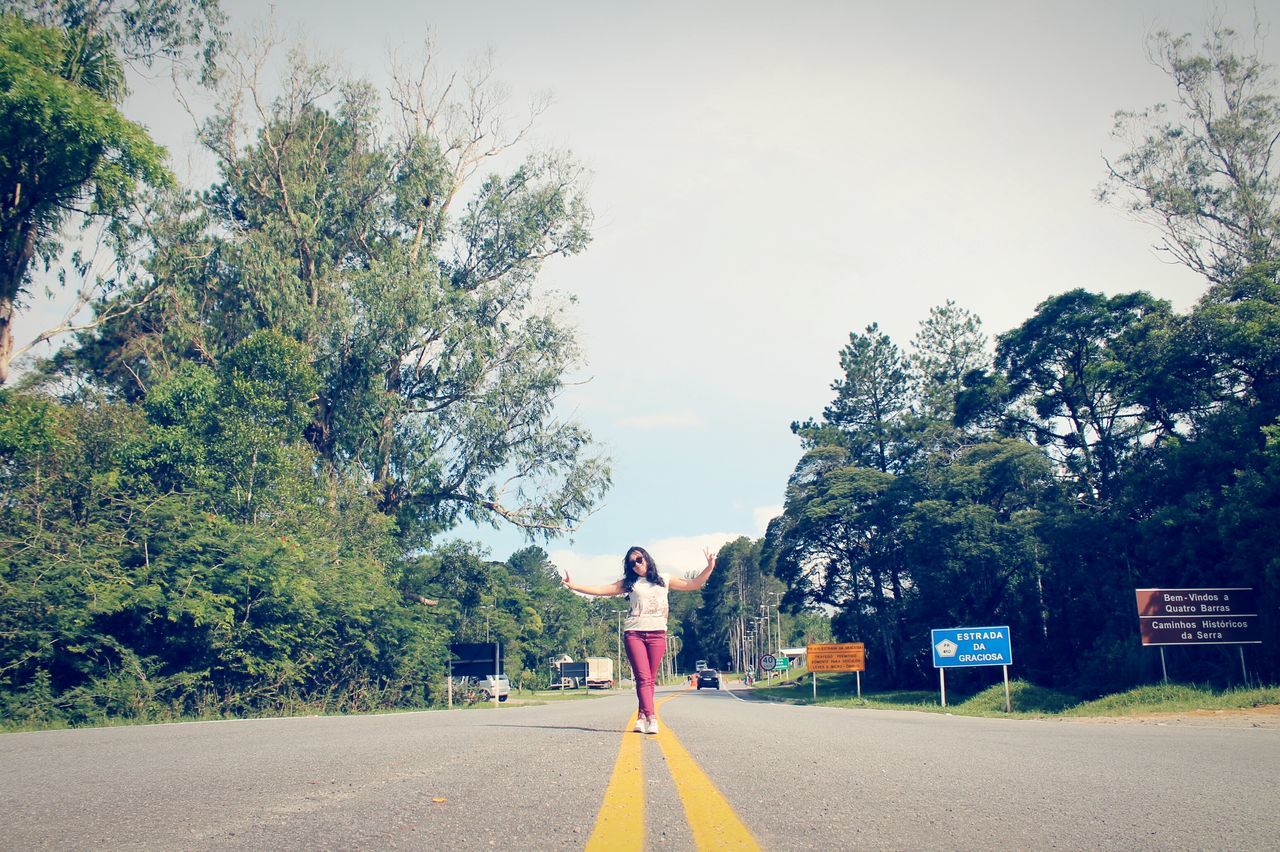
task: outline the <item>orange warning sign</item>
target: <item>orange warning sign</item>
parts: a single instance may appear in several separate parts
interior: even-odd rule
[[[865,671],[865,653],[864,642],[852,643],[812,644],[807,646],[807,660],[809,670],[813,672],[858,672]]]

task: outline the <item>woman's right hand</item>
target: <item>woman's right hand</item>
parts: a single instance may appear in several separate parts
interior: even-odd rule
[[[563,577],[561,579],[562,584],[566,589],[572,590],[572,586],[570,576],[567,570],[566,570]]]

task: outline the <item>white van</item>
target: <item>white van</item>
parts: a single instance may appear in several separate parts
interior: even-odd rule
[[[508,700],[510,689],[509,678],[504,674],[492,675],[477,679],[477,686],[482,692],[486,700],[493,700],[496,694],[500,703]]]

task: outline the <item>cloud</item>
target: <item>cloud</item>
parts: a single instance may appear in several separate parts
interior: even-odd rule
[[[691,536],[677,537],[658,540],[649,545],[645,545],[659,565],[663,572],[679,575],[700,571],[706,564],[705,550],[718,551],[722,545],[741,537],[742,533],[713,532]]]
[[[644,431],[688,430],[704,428],[706,424],[703,418],[694,411],[672,411],[619,419],[615,424],[620,428]]]
[[[549,559],[563,574],[567,572],[574,582],[593,585],[606,584],[621,577],[622,554],[595,555],[579,553],[569,550],[556,550],[549,553]]]
[[[648,549],[664,573],[681,575],[701,570],[705,563],[704,550],[717,551],[725,544],[741,537],[758,538],[763,536],[770,521],[783,513],[783,505],[767,505],[752,509],[754,529],[750,532],[714,532],[655,540],[651,543],[637,542]],[[593,554],[567,549],[559,549],[549,553],[550,561],[563,572],[567,570],[576,582],[595,585],[612,583],[622,575],[622,551],[606,554]]]
[[[783,514],[785,508],[781,505],[760,506],[753,510],[753,518],[755,525],[756,537],[763,536],[767,529],[768,523],[775,518]]]
[[[697,535],[662,539],[643,545],[651,554],[662,572],[680,576],[699,571],[706,565],[704,550],[717,551],[721,546],[744,535],[740,533],[713,532]],[[586,554],[565,549],[550,552],[550,561],[563,572],[567,570],[575,582],[595,585],[613,582],[622,576],[622,551],[611,554]]]

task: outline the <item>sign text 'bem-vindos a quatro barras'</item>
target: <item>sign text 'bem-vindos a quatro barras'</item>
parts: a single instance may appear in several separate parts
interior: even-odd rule
[[[1135,589],[1142,645],[1260,644],[1256,596],[1252,588],[1154,589]]]

